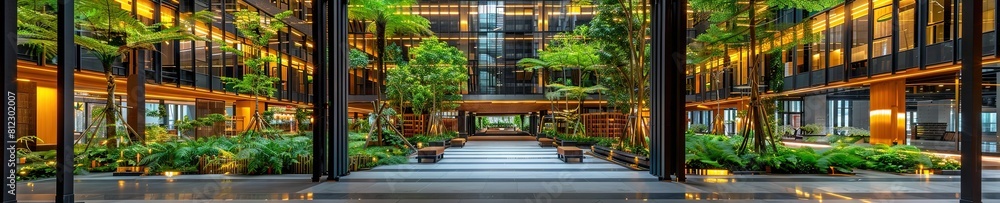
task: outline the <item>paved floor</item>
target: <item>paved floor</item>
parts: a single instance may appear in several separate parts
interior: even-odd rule
[[[227,175],[186,175],[169,178],[161,176],[131,177],[114,177],[107,174],[95,174],[78,177],[75,186],[78,200],[86,202],[206,202],[224,201],[261,202],[275,201],[306,202],[312,200],[324,202],[567,202],[680,202],[694,200],[709,200],[723,202],[954,202],[959,192],[959,177],[890,174],[860,170],[856,175],[831,176],[824,175],[691,176],[686,183],[662,182],[648,175],[648,171],[634,171],[590,156],[581,163],[564,163],[555,158],[555,148],[539,148],[534,141],[495,141],[479,138],[468,142],[465,148],[449,148],[439,163],[415,163],[380,167],[366,171],[354,172],[337,182],[311,183],[308,175],[245,176]],[[54,190],[53,179],[19,183],[19,199],[23,202],[52,202]],[[983,180],[986,202],[1000,202],[1000,171],[986,171]]]

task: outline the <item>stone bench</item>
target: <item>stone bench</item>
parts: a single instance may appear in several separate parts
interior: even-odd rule
[[[450,140],[451,146],[452,147],[457,147],[464,148],[465,142],[466,144],[466,139],[464,138],[454,138]]]
[[[541,147],[554,147],[554,140],[550,138],[539,138],[538,141],[539,143],[537,144]]]
[[[433,163],[437,163],[441,158],[442,160],[445,147],[426,147],[418,150],[416,160],[417,158],[418,163],[423,163],[422,159],[429,159],[433,160]]]
[[[581,149],[580,149],[576,147],[568,147],[562,146],[557,148],[557,150],[558,158],[563,161],[568,163],[568,160],[571,159],[575,158],[579,160],[579,162],[584,162],[582,161],[584,157]]]

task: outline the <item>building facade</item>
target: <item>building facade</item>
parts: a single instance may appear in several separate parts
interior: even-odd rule
[[[811,13],[797,10],[778,11],[778,22],[791,24],[772,37],[762,42],[761,49],[766,51],[776,47],[790,47],[765,56],[765,81],[768,97],[776,98],[778,104],[776,115],[779,125],[795,128],[810,124],[823,126],[823,134],[838,134],[840,127],[851,127],[869,130],[874,139],[881,143],[905,143],[938,150],[957,150],[956,131],[960,123],[957,103],[958,73],[961,63],[961,5],[957,0],[856,0],[823,11]],[[714,132],[735,133],[738,113],[747,103],[749,89],[747,77],[748,47],[730,47],[725,57],[714,58],[704,63],[691,65],[687,72],[687,95],[689,123],[708,125]],[[997,69],[996,0],[985,0],[983,8],[983,84],[975,88],[983,88],[983,128],[984,152],[996,152],[997,135],[996,124]],[[943,124],[942,135],[923,136],[924,130]],[[811,35],[819,39],[804,43],[795,43]]]
[[[190,119],[213,113],[227,114],[230,120],[225,125],[193,130],[192,135],[205,136],[238,132],[245,128],[253,113],[254,98],[236,93],[231,84],[223,84],[222,77],[238,78],[248,71],[240,58],[222,51],[220,41],[237,47],[249,43],[236,32],[232,13],[241,10],[256,11],[266,16],[290,9],[294,14],[285,21],[290,25],[279,33],[264,51],[279,57],[278,62],[266,65],[267,74],[281,79],[273,96],[261,99],[260,107],[275,111],[276,127],[298,132],[291,118],[296,108],[310,106],[311,96],[312,53],[311,30],[308,24],[310,3],[300,0],[278,2],[249,0],[117,0],[121,8],[129,11],[141,21],[150,25],[158,23],[171,26],[189,18],[193,11],[210,11],[215,14],[212,23],[197,23],[190,32],[209,41],[173,41],[160,44],[155,51],[139,51],[135,60],[124,59],[114,64],[112,71],[117,78],[116,100],[121,103],[123,118],[140,132],[145,125],[161,125],[171,131],[176,130],[176,121]],[[56,140],[55,117],[56,96],[55,59],[41,57],[26,46],[19,49],[18,76],[19,104],[19,136],[37,136],[42,140]],[[75,130],[79,136],[94,120],[95,110],[103,108],[106,102],[106,81],[101,63],[87,50],[79,49],[81,53],[75,71]],[[127,70],[122,63],[134,63],[138,70]],[[38,147],[46,149],[55,143],[38,143]]]

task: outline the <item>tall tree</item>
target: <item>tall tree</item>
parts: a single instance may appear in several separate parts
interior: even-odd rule
[[[581,123],[577,122],[579,117],[579,110],[582,106],[587,96],[608,90],[601,85],[594,82],[585,84],[584,80],[597,73],[604,65],[600,59],[598,46],[587,38],[589,27],[585,26],[578,26],[573,31],[556,35],[549,46],[544,50],[539,51],[539,58],[525,58],[518,61],[517,65],[529,71],[538,71],[545,70],[550,72],[561,71],[568,69],[575,69],[579,71],[580,80],[574,84],[572,77],[566,75],[546,86],[550,91],[546,93],[546,97],[551,101],[566,99],[566,108],[561,111],[554,112],[567,121],[573,128],[573,134],[583,134]],[[576,109],[569,109],[570,100],[578,102]]]
[[[260,96],[270,97],[278,90],[274,85],[282,80],[277,77],[270,76],[268,69],[271,64],[279,62],[277,56],[264,51],[270,41],[278,32],[287,26],[281,21],[291,15],[292,11],[286,11],[276,14],[272,19],[257,12],[242,10],[233,13],[235,20],[234,25],[238,32],[250,43],[240,48],[235,47],[222,40],[215,42],[223,45],[220,49],[243,59],[243,64],[249,72],[238,78],[222,77],[223,83],[231,84],[237,92],[250,95],[254,98],[254,114],[250,122],[250,126],[246,128],[246,132],[259,131],[263,132],[268,126],[259,109],[259,100]]]
[[[394,91],[387,91],[387,97],[392,98],[397,98],[401,100],[396,102],[404,103],[403,99],[407,99],[415,114],[428,114],[427,134],[435,135],[443,133],[444,127],[442,123],[441,112],[453,110],[457,108],[461,99],[462,84],[468,79],[467,68],[468,60],[462,51],[439,40],[435,37],[423,39],[419,45],[410,52],[413,56],[407,65],[389,70],[388,77]]]
[[[176,40],[203,40],[189,31],[196,21],[202,21],[207,22],[211,20],[212,12],[196,12],[184,21],[172,26],[165,26],[161,24],[147,25],[142,22],[130,12],[121,8],[120,4],[114,0],[80,0],[76,2],[74,10],[78,14],[76,26],[87,35],[76,35],[73,40],[84,49],[90,51],[101,63],[107,82],[107,98],[105,106],[102,110],[97,112],[96,120],[104,120],[106,137],[111,140],[110,145],[118,144],[115,140],[119,126],[128,131],[134,131],[121,118],[120,106],[114,101],[116,87],[115,76],[112,71],[115,63],[121,61],[123,56],[128,56],[143,50],[155,50],[155,44]],[[43,57],[50,56],[54,53],[56,36],[55,29],[55,18],[52,13],[56,5],[49,1],[39,1],[35,2],[19,2],[18,43],[32,48]],[[95,135],[97,122],[93,122],[84,134]],[[133,63],[123,63],[126,69],[131,69],[139,67],[129,67]],[[136,135],[139,133],[133,132],[128,134]],[[127,60],[138,60],[133,57]]]
[[[783,9],[797,9],[811,11],[817,11],[837,5],[844,2],[837,0],[751,0],[747,1],[733,0],[691,0],[690,5],[694,12],[703,13],[709,13],[708,22],[712,23],[706,32],[696,37],[695,44],[688,55],[693,57],[692,62],[696,63],[718,57],[729,58],[724,56],[727,48],[736,47],[745,47],[750,51],[747,71],[749,79],[750,94],[749,99],[749,107],[743,115],[744,124],[742,132],[744,138],[740,147],[740,153],[750,152],[765,153],[776,151],[775,146],[776,142],[771,121],[772,109],[767,107],[774,106],[772,101],[763,99],[763,93],[759,87],[763,82],[766,65],[764,58],[765,54],[779,51],[802,44],[807,43],[817,38],[807,34],[803,38],[791,43],[774,46],[767,50],[760,50],[759,44],[773,37],[775,33],[787,26],[775,25],[775,11]],[[807,30],[803,33],[811,33]]]
[[[643,112],[647,107],[649,96],[649,66],[650,10],[650,0],[598,0],[597,14],[591,23],[589,35],[599,46],[601,61],[607,66],[602,72],[601,83],[607,86],[612,91],[607,91],[609,103],[618,105],[628,116],[625,135],[621,141],[624,146],[648,147],[646,140],[648,133],[647,119]]]
[[[385,78],[383,74],[386,70],[385,64],[386,56],[387,37],[402,35],[408,35],[428,36],[434,34],[430,30],[429,20],[419,15],[410,14],[406,11],[400,10],[416,4],[416,0],[349,0],[348,17],[351,20],[361,21],[367,23],[367,30],[375,35],[376,39],[376,64],[378,76],[378,85],[380,89],[376,93],[378,98],[381,99],[381,87],[384,82]]]

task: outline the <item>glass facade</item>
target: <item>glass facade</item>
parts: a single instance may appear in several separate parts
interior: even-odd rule
[[[510,1],[462,1],[420,0],[417,5],[400,9],[405,13],[418,14],[430,21],[430,29],[442,40],[466,53],[469,60],[469,79],[467,83],[466,94],[544,94],[545,77],[555,77],[563,75],[576,75],[580,71],[571,70],[555,73],[541,71],[527,72],[515,65],[519,59],[537,57],[537,51],[544,49],[556,34],[572,30],[579,25],[585,25],[593,18],[595,10],[593,6],[572,6],[569,1],[528,0]],[[378,72],[374,71],[376,63],[371,63],[369,68],[350,70],[350,95],[374,95]],[[349,31],[349,42],[353,48],[367,52],[374,60],[376,40],[375,36],[366,29],[367,22],[351,21]],[[403,53],[420,42],[421,37],[411,36],[387,36],[387,44],[399,46]],[[387,63],[387,68],[393,68],[395,64]],[[578,77],[573,81],[580,81]]]

